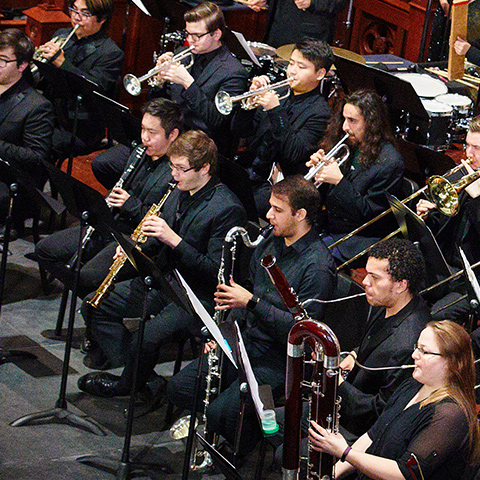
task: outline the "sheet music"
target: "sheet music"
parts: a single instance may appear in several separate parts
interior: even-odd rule
[[[459,247],[459,251],[462,258],[463,263],[465,267],[465,272],[467,276],[467,278],[471,284],[478,301],[480,302],[480,286],[478,281],[469,262],[466,257],[464,252],[461,247]]]
[[[238,368],[232,354],[231,347],[225,339],[219,328],[205,308],[199,300],[193,291],[178,271],[177,269],[175,271],[182,284],[185,289],[191,303],[196,312],[209,331],[212,335],[217,344],[223,351],[235,367]]]
[[[240,355],[245,369],[247,381],[252,398],[259,418],[261,418],[264,410],[264,405],[260,398],[259,394],[259,390],[258,383],[256,379],[244,344],[242,335],[239,328],[238,324],[235,322],[239,347]]]
[[[132,0],[135,5],[144,13],[149,16],[151,16],[151,15],[141,0]]]
[[[242,33],[236,32],[232,30],[232,32],[247,53],[250,59],[259,67],[261,67],[261,65],[256,56],[251,49]]]

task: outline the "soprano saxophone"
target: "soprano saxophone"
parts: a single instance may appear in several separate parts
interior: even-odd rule
[[[113,287],[113,284],[120,270],[128,259],[126,253],[122,251],[122,252],[114,261],[106,277],[98,289],[97,289],[93,298],[87,301],[88,304],[97,309]],[[134,231],[130,238],[138,244],[145,243],[147,236],[142,233],[142,228],[145,221],[149,216],[158,216],[160,213],[166,201],[176,186],[176,183],[170,183],[168,189],[158,204],[153,204]]]

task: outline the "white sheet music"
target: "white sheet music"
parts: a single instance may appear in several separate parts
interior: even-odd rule
[[[233,31],[232,32],[236,37],[242,46],[245,50],[252,61],[253,62],[259,67],[261,67],[261,65],[256,56],[251,49],[242,33],[241,33]]]
[[[202,321],[212,335],[214,339],[234,366],[238,368],[232,354],[232,351],[230,346],[224,337],[219,328],[212,318],[193,291],[178,271],[179,270],[175,270],[183,286],[184,287],[192,305]]]
[[[460,254],[462,258],[465,268],[465,272],[467,276],[467,277],[471,284],[478,301],[480,302],[480,286],[478,281],[471,267],[471,265],[467,259],[464,252],[460,246],[459,248]]]
[[[143,12],[146,14],[146,15],[151,16],[151,15],[141,0],[132,0],[135,5]]]

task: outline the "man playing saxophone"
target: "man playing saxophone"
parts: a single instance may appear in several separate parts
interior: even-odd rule
[[[161,218],[152,216],[146,218],[142,225],[142,233],[149,238],[141,249],[152,257],[161,270],[166,272],[176,268],[208,309],[213,312],[213,300],[223,241],[231,227],[246,224],[246,214],[238,199],[216,177],[217,150],[213,141],[201,131],[188,131],[181,135],[169,148],[168,153],[172,175],[178,185],[164,205]],[[93,309],[87,303],[93,296],[88,295],[82,306],[83,318],[89,318],[93,335],[99,347],[90,354],[107,369],[127,364],[121,376],[117,376],[103,372],[96,372],[80,377],[78,384],[80,389],[91,394],[108,397],[129,394],[135,355],[136,335],[131,334],[122,322],[124,317],[142,317],[145,290],[142,279],[137,277],[132,280],[119,283],[98,308]],[[146,324],[145,338],[140,356],[140,375],[138,388],[142,389],[151,376],[155,376],[154,370],[160,350],[167,341],[178,340],[191,334],[200,334],[201,320],[185,311],[157,290],[153,290],[148,299],[148,314],[154,316]],[[151,395],[148,406],[154,408],[156,399]]]
[[[273,254],[292,288],[297,292],[300,302],[310,298],[329,299],[336,287],[336,274],[333,259],[319,238],[314,221],[319,195],[313,184],[299,176],[288,177],[273,186],[267,218],[274,227],[272,233],[255,249],[250,265],[250,278],[245,287],[231,279],[228,283],[218,285],[215,295],[216,309],[220,311],[232,310],[229,319],[238,321],[258,384],[271,384],[274,399],[281,397],[285,389],[286,350],[288,333],[294,322],[292,314],[288,311],[282,298],[273,285],[265,269],[260,266],[260,259],[266,254]],[[222,383],[226,387],[209,406],[206,413],[209,429],[225,438],[233,445],[237,422],[240,410],[240,392],[237,372],[231,364],[225,360]],[[194,362],[171,379],[168,390],[169,398],[178,406],[188,410],[192,408],[195,379],[199,365]],[[240,456],[244,455],[253,449],[262,434],[251,398],[246,402],[246,409],[240,441]],[[315,302],[308,305],[307,309],[313,318],[322,318],[323,306]]]
[[[57,43],[51,41],[39,47],[42,56],[57,68],[77,74],[86,78],[97,84],[101,92],[108,96],[113,96],[116,84],[121,72],[124,55],[120,49],[107,34],[107,29],[113,13],[113,0],[71,0],[69,4],[69,11],[73,28],[78,27],[71,39],[61,49]],[[76,141],[75,147],[82,150],[91,149],[103,139],[105,130],[105,125],[100,113],[91,106],[86,107],[82,103],[78,117]],[[70,144],[70,134],[72,130],[75,110],[75,99],[60,99],[55,91],[57,85],[47,85],[45,90],[50,99],[55,99],[60,124],[54,134],[54,150],[60,154],[65,154]],[[65,38],[71,33],[71,29],[62,29],[54,34],[59,38]]]

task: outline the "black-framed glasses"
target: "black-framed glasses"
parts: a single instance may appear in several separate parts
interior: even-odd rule
[[[418,345],[418,343],[417,342],[414,346],[414,351],[417,350],[422,356],[429,355],[442,356],[442,354],[435,352],[431,352],[426,350],[422,347]]]
[[[90,18],[94,15],[92,13],[80,11],[72,7],[68,7],[68,10],[71,17],[73,13],[74,13],[81,17],[86,18]]]
[[[191,37],[193,41],[197,41],[201,38],[208,34],[210,34],[213,32],[209,31],[208,31],[202,34],[189,33],[187,30],[184,30],[183,33],[186,39],[189,35]]]
[[[186,173],[194,169],[194,167],[186,168],[177,166],[170,162],[169,161],[169,166],[171,170],[176,170],[177,172]]]
[[[7,66],[7,64],[18,61],[17,60],[17,59],[8,60],[2,59],[0,59],[0,68],[3,68]]]

